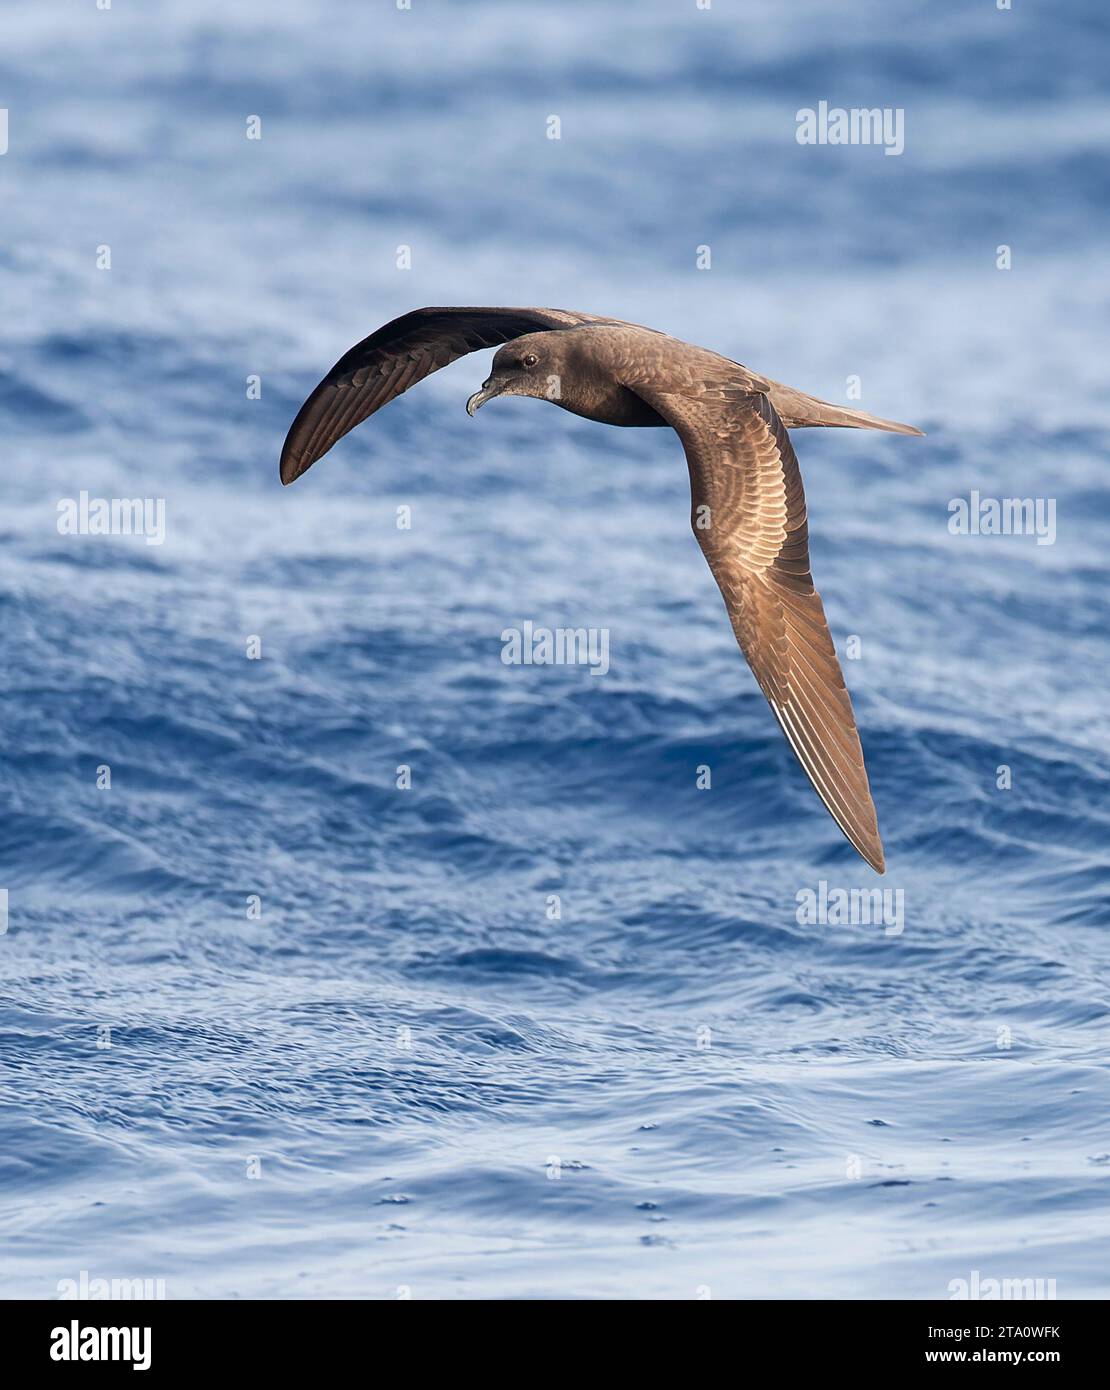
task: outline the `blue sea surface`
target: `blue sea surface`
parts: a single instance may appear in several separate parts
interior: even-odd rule
[[[0,1296],[55,1297],[65,1280],[163,1278],[168,1297],[946,1298],[972,1276],[1053,1281],[1058,1298],[1106,1296],[1110,1223],[1110,609],[1106,584],[1110,497],[1108,34],[1103,4],[790,0],[373,5],[149,0],[142,5],[24,5],[5,13],[0,88],[10,139],[0,162],[0,389],[4,505],[0,517],[0,925]],[[609,430],[531,401],[496,400],[471,421],[462,404],[488,373],[489,353],[461,359],[360,427],[291,489],[277,482],[281,440],[305,394],[349,345],[408,308],[451,303],[555,305],[645,322],[828,399],[921,425],[926,439],[815,429],[794,436],[809,497],[813,566],[856,708],[889,865],[879,880],[842,838],[798,768],[739,652],[690,526],[687,466],[670,430]],[[904,110],[905,149],[798,144],[796,112],[822,103]],[[524,625],[605,629],[611,668],[504,664],[502,632]],[[81,496],[163,501],[165,540],[60,533],[59,506]],[[972,495],[1052,501],[1055,538],[953,534],[949,503]],[[890,921],[808,920],[809,897],[888,888]]]

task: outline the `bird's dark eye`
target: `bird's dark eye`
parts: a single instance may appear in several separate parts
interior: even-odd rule
[[[533,353],[528,353],[522,359],[522,363],[524,367],[529,368],[534,367],[538,361],[538,356]]]

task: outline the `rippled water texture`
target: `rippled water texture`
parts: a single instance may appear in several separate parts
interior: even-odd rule
[[[1060,1298],[1105,1294],[1110,1163],[1107,626],[1107,36],[1101,4],[734,3],[350,5],[171,3],[16,7],[0,61],[10,147],[0,159],[2,795],[0,874],[10,913],[0,944],[0,1294],[52,1297],[62,1279],[164,1277],[168,1296],[642,1296],[947,1297],[950,1281],[980,1276],[1056,1279]],[[809,492],[813,563],[859,716],[890,867],[880,882],[843,841],[796,767],[737,649],[689,525],[687,469],[671,432],[607,430],[528,401],[496,401],[470,421],[462,405],[487,372],[488,354],[455,363],[351,436],[291,490],[278,487],[276,456],[300,399],[349,344],[408,307],[457,302],[559,305],[644,321],[836,401],[858,375],[864,408],[924,426],[927,439],[809,430],[795,439]],[[797,144],[795,111],[821,102],[903,108],[906,152]],[[503,665],[501,633],[523,623],[607,629],[611,669]],[[1056,540],[950,534],[949,502],[971,493],[1054,499]],[[165,541],[58,534],[58,503],[80,495],[164,499]],[[799,921],[799,894],[888,886],[897,926]]]

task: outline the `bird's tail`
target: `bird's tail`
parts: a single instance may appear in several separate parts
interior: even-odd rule
[[[869,429],[897,433],[905,435],[924,435],[923,431],[911,425],[882,418],[866,412],[821,403],[819,418],[803,420],[804,425]]]
[[[787,429],[810,427],[835,427],[869,429],[909,435],[923,435],[923,431],[913,426],[879,417],[861,410],[834,405],[777,383],[770,383],[769,397]]]

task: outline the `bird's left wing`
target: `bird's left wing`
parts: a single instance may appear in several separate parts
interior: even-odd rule
[[[737,384],[694,383],[672,392],[638,384],[631,387],[674,427],[683,442],[691,477],[693,530],[723,595],[734,633],[796,756],[829,812],[857,851],[881,874],[884,856],[852,706],[810,569],[806,504],[796,457],[786,430],[768,396],[743,379]]]
[[[283,485],[293,482],[350,430],[420,380],[469,352],[495,346],[531,332],[572,327],[588,323],[613,322],[601,316],[548,308],[440,307],[418,309],[395,319],[362,340],[341,357],[305,401],[292,424],[281,453],[280,474]]]

